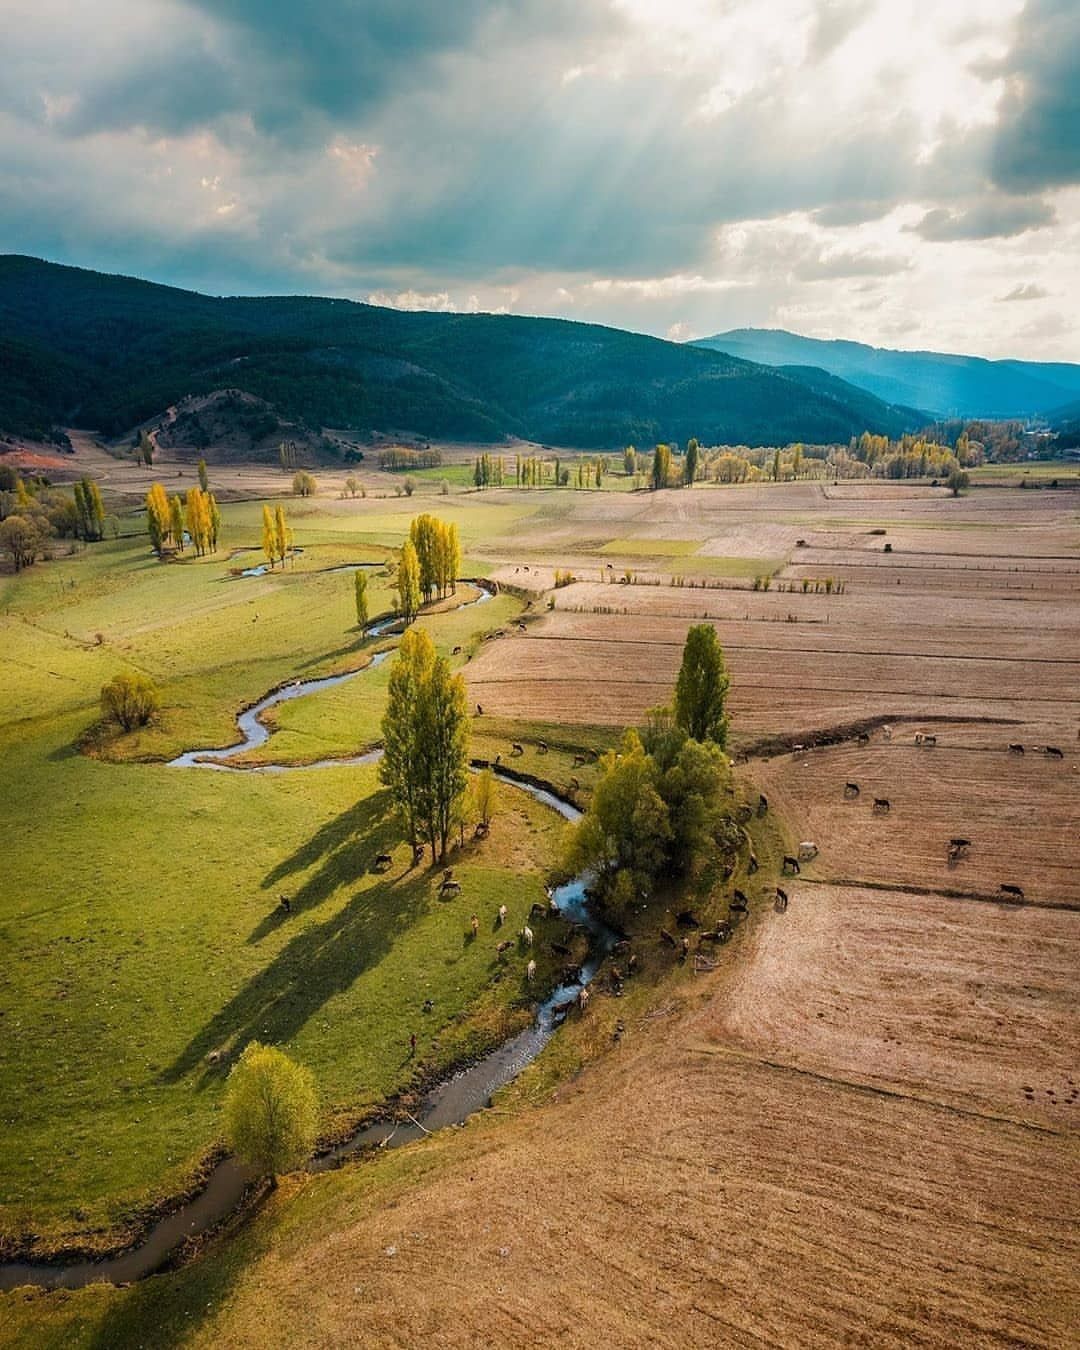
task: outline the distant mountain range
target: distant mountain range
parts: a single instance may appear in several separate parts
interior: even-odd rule
[[[777,370],[727,354],[594,325],[531,317],[408,312],[341,300],[303,297],[218,298],[10,254],[0,258],[0,430],[42,436],[55,426],[78,425],[118,437],[190,397],[237,389],[272,411],[258,417],[261,454],[272,441],[274,415],[285,424],[490,442],[513,436],[545,444],[587,448],[650,446],[658,440],[757,445],[843,442],[865,430],[895,436],[926,421],[924,414],[876,397],[820,370]]]
[[[925,351],[900,351],[841,340],[818,340],[781,330],[746,328],[733,330],[698,340],[692,345],[782,369],[792,366],[816,366],[890,403],[922,408],[935,417],[1018,418],[1054,416],[1056,410],[1080,397],[1080,364],[995,360]]]

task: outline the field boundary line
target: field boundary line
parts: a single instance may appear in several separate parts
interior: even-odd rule
[[[979,903],[989,903],[1005,906],[1011,910],[1037,909],[1061,912],[1080,912],[1080,902],[1067,901],[1055,902],[1035,900],[1011,900],[999,894],[907,884],[844,878],[819,878],[800,875],[799,881],[812,885],[867,889],[882,892],[896,892],[920,896],[961,900]]]
[[[804,1077],[866,1095],[916,1103],[947,1113],[1009,1126],[1057,1138],[1069,1138],[1073,1131],[1022,1120],[1009,1116],[948,1103],[932,1097],[844,1077],[775,1060],[727,1045],[711,1045],[696,1043],[684,1047],[688,1053],[720,1057],[757,1065],[781,1072]]]

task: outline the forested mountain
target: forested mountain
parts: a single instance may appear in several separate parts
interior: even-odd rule
[[[780,368],[794,365],[818,367],[891,403],[922,408],[939,417],[1021,418],[1045,415],[1080,395],[1080,364],[996,360],[924,351],[909,352],[874,347],[850,341],[812,339],[782,330],[736,329],[697,341],[692,345]]]
[[[815,372],[780,372],[716,352],[595,325],[530,317],[406,312],[343,300],[302,297],[216,298],[132,279],[65,267],[20,255],[0,258],[0,429],[30,435],[67,423],[119,436],[187,396],[230,387],[267,401],[283,419],[354,430],[407,431],[430,437],[496,441],[510,434],[545,443],[594,448],[698,438],[708,443],[762,444],[843,442],[865,430],[894,436],[919,424],[920,417]]]

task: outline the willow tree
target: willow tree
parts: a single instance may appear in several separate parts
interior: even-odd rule
[[[314,1077],[308,1069],[294,1062],[281,1050],[252,1041],[246,1047],[229,1076],[224,1102],[224,1131],[228,1144],[240,1159],[275,1184],[277,1175],[304,1162],[314,1145],[317,1125],[317,1099]]]
[[[726,741],[728,722],[725,711],[725,704],[730,682],[726,671],[723,652],[715,630],[710,623],[690,626],[685,644],[682,662],[675,686],[674,711],[676,724],[697,742],[711,741],[722,747]]]

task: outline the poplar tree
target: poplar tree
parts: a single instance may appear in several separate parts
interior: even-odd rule
[[[697,475],[699,460],[699,444],[696,438],[692,438],[688,441],[685,455],[683,480],[684,486],[692,486]]]
[[[273,526],[275,551],[283,566],[290,547],[290,535],[287,525],[285,513],[283,506],[279,504],[275,509]]]
[[[160,554],[165,541],[170,531],[170,508],[164,487],[159,483],[153,483],[145,498],[148,530],[153,548]]]
[[[364,636],[369,619],[368,600],[368,583],[366,574],[361,568],[354,573],[355,601],[357,625]]]
[[[184,547],[184,515],[183,504],[179,495],[174,495],[169,501],[169,532],[176,547],[183,553]]]
[[[274,519],[269,504],[264,504],[262,510],[262,549],[269,565],[273,568],[276,556],[276,543]]]
[[[413,622],[419,610],[421,599],[419,566],[415,548],[410,539],[403,543],[401,558],[398,569],[397,586],[399,609],[407,626]]]
[[[723,652],[714,627],[710,623],[692,625],[687,634],[681,667],[676,681],[674,701],[675,723],[693,739],[700,742],[711,741],[723,748],[729,723],[725,713],[725,704],[730,682],[726,671]]]
[[[652,490],[659,490],[667,487],[671,477],[672,458],[670,446],[661,442],[656,446],[653,457],[652,470]]]
[[[204,458],[199,458],[197,469],[199,484],[203,492],[208,492],[208,474],[206,462]]]
[[[212,551],[217,551],[222,522],[220,508],[213,493],[207,493],[208,502],[210,533],[210,546]]]
[[[401,814],[408,841],[415,846],[419,836],[416,799],[419,786],[416,771],[417,710],[421,695],[421,688],[435,659],[434,645],[429,635],[421,629],[408,629],[403,636],[388,680],[386,709],[382,721],[383,755],[379,762],[379,779],[388,788]]]

